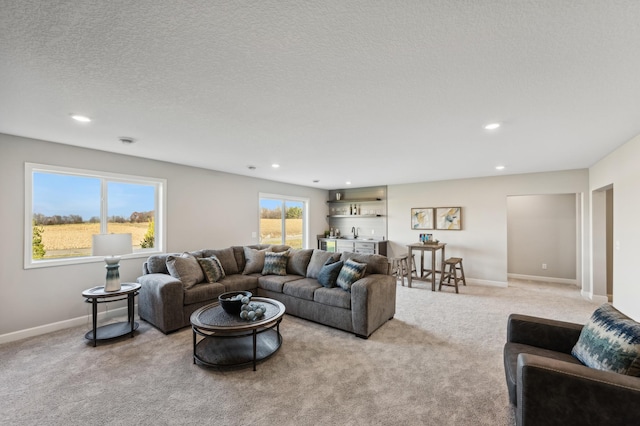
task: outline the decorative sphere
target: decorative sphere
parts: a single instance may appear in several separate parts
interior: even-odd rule
[[[247,319],[252,320],[256,317],[256,315],[255,311],[246,311],[247,313]]]

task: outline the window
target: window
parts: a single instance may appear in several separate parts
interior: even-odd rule
[[[25,171],[26,188],[25,201],[25,268],[87,262],[96,260],[92,256],[92,235],[102,233],[132,233],[133,253],[146,256],[151,253],[164,251],[164,225],[163,220],[165,180],[26,163]]]
[[[260,244],[285,244],[295,248],[302,248],[307,246],[306,217],[308,200],[293,197],[289,197],[265,194],[261,194],[259,202],[260,208]]]

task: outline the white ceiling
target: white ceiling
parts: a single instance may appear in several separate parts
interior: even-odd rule
[[[78,1],[0,0],[0,132],[320,188],[343,188],[349,179],[354,187],[581,168],[588,167],[640,132],[640,0],[522,0],[464,1],[460,0],[196,1]],[[73,112],[94,118],[91,124],[79,124],[68,117]],[[485,131],[482,125],[496,121],[504,124],[497,132]],[[119,136],[131,136],[138,141],[129,147],[118,141]],[[500,164],[507,166],[501,173],[494,168]]]

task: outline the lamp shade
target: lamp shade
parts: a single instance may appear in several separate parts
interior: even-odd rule
[[[125,234],[93,234],[92,255],[97,256],[117,256],[132,253],[132,233],[127,233]]]

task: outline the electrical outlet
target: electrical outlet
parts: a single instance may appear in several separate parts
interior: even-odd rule
[[[545,263],[542,264],[542,269],[545,270],[547,270],[547,264]]]

